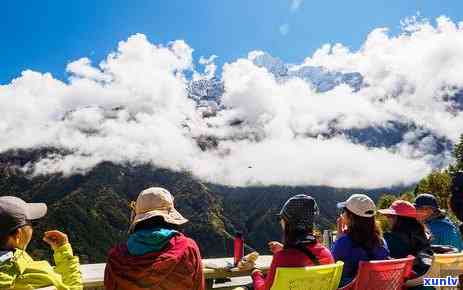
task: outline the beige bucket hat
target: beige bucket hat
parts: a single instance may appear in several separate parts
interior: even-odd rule
[[[137,224],[142,221],[149,219],[153,217],[160,216],[164,218],[165,222],[176,225],[180,225],[189,221],[181,215],[174,207],[174,198],[168,190],[160,187],[152,187],[142,191],[138,196],[134,208],[133,208],[131,224],[129,228],[129,232],[132,232]]]

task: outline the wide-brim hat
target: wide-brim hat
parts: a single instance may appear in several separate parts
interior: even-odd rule
[[[411,203],[407,201],[401,200],[397,200],[392,203],[390,207],[386,209],[381,209],[377,211],[380,213],[386,215],[390,215],[407,217],[416,219],[417,217],[417,212],[415,206]]]
[[[162,217],[166,223],[177,225],[181,225],[189,221],[181,215],[174,206],[174,199],[168,190],[158,187],[152,187],[141,192],[138,197],[133,210],[133,216],[129,230],[129,232],[132,232],[137,224],[154,217]]]

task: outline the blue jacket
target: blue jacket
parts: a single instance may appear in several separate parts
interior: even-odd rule
[[[463,241],[458,229],[447,217],[443,216],[439,216],[425,222],[432,234],[432,239],[431,243],[438,245],[449,245],[454,247],[462,251],[463,249]]]

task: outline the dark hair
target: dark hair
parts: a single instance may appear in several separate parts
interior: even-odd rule
[[[6,247],[7,247],[7,243],[9,236],[10,235],[6,235],[4,236],[0,236],[0,250],[7,250]]]
[[[396,221],[394,225],[391,230],[394,233],[398,234],[408,241],[410,242],[411,250],[415,253],[422,250],[430,245],[430,241],[426,233],[429,232],[428,231],[425,225],[414,218],[409,217],[397,216]]]
[[[14,230],[5,235],[1,236],[0,237],[0,250],[12,250],[7,248],[8,239],[13,235],[17,234],[17,233],[19,230],[19,228],[18,228]]]
[[[382,232],[379,226],[376,221],[375,217],[362,217],[355,214],[350,211],[346,208],[345,211],[349,219],[349,223],[347,231],[347,235],[351,238],[354,244],[366,250],[372,250],[383,245]]]
[[[313,236],[313,225],[307,225],[306,227],[296,226],[290,223],[285,219],[283,218],[285,222],[285,227],[283,233],[283,239],[284,243],[286,246],[291,245],[295,245],[302,242],[308,242],[307,237],[309,236]],[[315,238],[314,236],[313,242],[315,242]]]
[[[177,225],[171,224],[166,222],[163,217],[159,216],[156,216],[140,222],[135,225],[134,231],[136,231],[144,229],[148,229],[159,228],[170,229],[180,231],[180,227]]]

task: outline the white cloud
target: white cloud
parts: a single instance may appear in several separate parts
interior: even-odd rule
[[[463,70],[463,35],[462,24],[456,24],[445,17],[438,17],[437,22],[437,27],[433,27],[429,22],[409,22],[411,29],[407,29],[408,33],[404,33],[393,37],[389,37],[386,29],[377,29],[371,32],[363,46],[359,51],[351,52],[345,47],[339,44],[333,46],[326,45],[305,61],[305,65],[319,65],[332,69],[348,71],[356,71],[364,75],[370,87],[360,92],[372,101],[384,99],[381,103],[382,108],[399,119],[408,119],[422,125],[436,133],[455,142],[462,132],[463,116],[461,112],[450,113],[449,102],[443,102],[444,93],[448,93],[448,88],[455,87],[461,88],[463,84],[462,74]],[[399,97],[391,97],[399,94]]]
[[[71,74],[72,74],[73,77],[85,78],[94,80],[99,81],[111,81],[110,76],[106,75],[99,70],[91,66],[91,61],[87,58],[82,58],[78,60],[70,63],[69,63],[67,67],[67,72]]]
[[[282,24],[279,28],[279,30],[280,34],[284,36],[288,34],[290,31],[290,25],[288,24]]]
[[[279,184],[295,185],[306,184],[346,187],[377,187],[413,183],[430,171],[435,164],[449,162],[449,151],[436,157],[432,153],[438,144],[435,138],[445,138],[455,143],[463,130],[463,115],[448,98],[463,86],[463,26],[441,16],[435,28],[427,22],[411,21],[405,25],[403,34],[391,37],[384,28],[372,31],[359,51],[351,51],[341,44],[325,45],[298,66],[314,65],[347,72],[357,71],[363,75],[367,85],[356,92],[344,84],[324,93],[316,92],[310,84],[298,78],[283,82],[279,81],[265,69],[251,63],[262,52],[250,52],[249,57],[224,65],[222,75],[226,93],[221,97],[225,108],[214,117],[204,119],[186,93],[186,72],[209,78],[215,75],[214,56],[199,61],[205,68],[203,75],[193,69],[192,49],[184,41],[176,41],[165,46],[152,44],[144,35],[137,34],[119,43],[117,50],[95,67],[86,57],[71,63],[67,67],[70,77],[68,82],[57,81],[51,74],[28,71],[0,88],[0,152],[14,148],[57,147],[73,153],[63,156],[54,154],[26,167],[37,173],[62,172],[66,174],[83,173],[102,161],[137,164],[148,163],[175,170],[188,170],[204,180],[232,185]],[[386,128],[391,121],[406,124],[418,124],[419,128],[410,127],[402,142],[387,148],[370,148],[353,142],[342,135],[331,136],[329,132],[371,127]],[[195,143],[200,136],[211,136],[220,140],[217,148],[204,152]],[[235,120],[243,120],[240,125],[229,125]],[[424,135],[428,131],[437,137]]]
[[[197,74],[193,77],[196,79],[204,77],[208,79],[215,77],[216,70],[217,68],[215,62],[214,64],[215,59],[219,56],[215,55],[213,55],[208,58],[202,57],[199,60],[199,64],[203,65],[204,67],[204,75]]]

